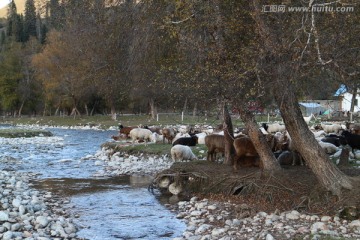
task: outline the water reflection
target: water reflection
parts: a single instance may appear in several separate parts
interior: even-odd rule
[[[158,203],[156,196],[150,192],[146,188],[152,179],[148,176],[118,176],[120,177],[92,179],[73,179],[69,178],[55,179],[42,179],[32,182],[34,187],[55,193],[61,196],[70,197],[70,204],[77,207],[72,209],[73,214],[80,216],[74,221],[78,225],[83,227],[78,233],[78,237],[94,240],[129,239],[169,239],[180,236],[185,228],[185,224],[177,219],[168,209]],[[163,194],[161,195],[164,202],[169,202],[169,196],[166,201]]]

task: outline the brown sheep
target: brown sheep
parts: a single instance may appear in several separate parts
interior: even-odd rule
[[[258,154],[250,138],[246,136],[242,136],[244,137],[239,137],[234,140],[233,147],[234,145],[236,155],[234,159],[234,163],[233,166],[235,171],[239,170],[238,169],[238,166],[255,167],[262,167],[262,164],[259,158],[258,159]],[[276,143],[275,138],[273,135],[269,134],[265,136],[267,142],[272,150],[275,148]]]
[[[126,136],[126,138],[129,138],[129,134],[132,129],[137,128],[135,127],[125,127],[122,125],[119,126],[120,132],[119,130],[120,135],[122,134]]]
[[[213,134],[211,135],[207,135],[205,138],[205,145],[206,145],[208,149],[207,156],[207,161],[215,161],[216,159],[216,154],[219,153],[224,153],[225,151],[225,143],[224,136],[222,135]]]
[[[235,149],[236,156],[235,157],[233,166],[236,171],[238,170],[238,164],[246,157],[256,157],[259,155],[258,154],[250,138],[245,136],[244,137],[240,137],[235,139],[233,145]],[[254,160],[254,166],[256,165]],[[250,165],[251,167],[251,164],[247,164]],[[255,166],[258,167],[259,165]]]
[[[172,143],[173,139],[175,138],[176,132],[174,129],[170,128],[164,128],[163,130],[162,128],[163,142],[164,143],[165,143],[165,139],[167,139],[168,143]]]

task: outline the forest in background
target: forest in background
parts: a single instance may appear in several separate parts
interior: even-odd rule
[[[113,114],[117,112],[140,113],[151,113],[154,117],[157,111],[183,111],[194,115],[206,112],[219,112],[219,106],[225,100],[236,108],[237,102],[255,103],[263,108],[273,109],[277,108],[270,91],[271,81],[267,76],[267,72],[260,69],[263,51],[260,33],[254,17],[254,5],[246,1],[202,1],[198,0],[184,1],[140,1],[60,0],[40,1],[26,0],[24,14],[19,14],[14,0],[10,3],[7,16],[0,24],[0,109],[2,113],[15,116],[27,115],[88,114]],[[265,12],[260,13],[271,21],[281,16],[280,27],[273,24],[289,44],[288,48],[293,56],[289,60],[299,65],[297,69],[296,90],[300,99],[328,99],[342,83],[350,89],[357,90],[359,71],[359,47],[356,38],[359,33],[359,7],[353,2],[354,11],[346,12],[293,13]],[[277,5],[273,2],[269,5],[262,2],[258,7],[262,10],[269,6],[308,6],[302,1],[277,1]],[[337,0],[333,5],[348,7]],[[284,89],[277,89],[279,95]]]
[[[101,113],[114,115],[121,111],[150,113],[154,119],[158,110],[191,112],[195,115],[202,111],[223,113],[225,144],[225,164],[233,164],[234,158],[233,144],[234,139],[230,111],[238,113],[261,160],[264,173],[273,173],[281,169],[259,128],[254,116],[254,105],[269,109],[278,108],[295,148],[326,189],[339,196],[344,189],[352,189],[355,182],[334,165],[320,146],[304,120],[298,104],[300,99],[313,98],[322,99],[331,96],[341,84],[346,85],[349,91],[357,92],[359,85],[359,59],[360,7],[356,1],[300,0],[267,1],[227,0],[62,0],[38,1],[35,7],[34,0],[26,0],[24,14],[18,14],[14,0],[10,3],[7,17],[0,30],[0,104],[2,113],[17,116],[25,114],[58,115],[75,115]]]

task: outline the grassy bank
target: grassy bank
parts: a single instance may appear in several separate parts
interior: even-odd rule
[[[171,144],[164,144],[160,143],[154,144],[149,144],[146,146],[142,144],[132,146],[131,144],[125,144],[118,142],[107,142],[103,144],[100,146],[110,148],[114,150],[114,152],[124,152],[128,154],[140,154],[159,155],[159,156],[167,154],[170,155],[170,150],[172,146]],[[207,149],[205,145],[198,145],[194,147],[191,147],[194,154],[200,158],[200,159],[207,156],[206,155]]]
[[[53,134],[51,132],[43,130],[38,130],[20,129],[0,129],[0,137],[9,138],[29,137],[42,136],[52,136]]]

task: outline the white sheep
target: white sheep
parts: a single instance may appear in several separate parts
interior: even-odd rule
[[[314,117],[315,120],[316,118],[313,113],[311,115],[307,117],[303,117],[306,123],[309,124],[312,118]]]
[[[282,125],[278,123],[273,123],[269,124],[263,123],[262,126],[268,133],[272,133],[286,131],[286,129],[285,125]]]
[[[181,145],[176,145],[171,148],[171,156],[174,161],[180,160],[178,161],[187,160],[196,160],[198,159],[194,154],[189,146]]]
[[[338,147],[337,147],[333,144],[326,142],[319,141],[319,145],[324,149],[327,154],[333,154],[337,152],[338,151]]]
[[[208,135],[206,133],[202,132],[201,133],[195,134],[198,138],[198,144],[205,144],[205,137]]]
[[[148,129],[139,128],[135,128],[130,131],[129,135],[132,140],[132,145],[137,140],[141,141],[142,139],[145,143],[145,145],[146,145],[148,141],[154,142],[155,144],[156,140],[156,139],[153,133]]]
[[[327,124],[321,123],[321,126],[323,130],[327,133],[338,133],[339,131],[340,129],[341,131],[342,127],[340,124]]]
[[[315,137],[316,138],[320,138],[321,136],[321,138],[326,136],[326,132],[323,130],[319,130],[321,131],[317,131],[313,132],[313,133]]]

